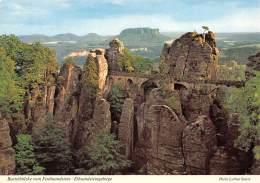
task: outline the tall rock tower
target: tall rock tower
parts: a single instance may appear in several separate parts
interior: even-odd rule
[[[204,35],[194,32],[190,32],[185,34],[178,39],[175,40],[172,44],[166,43],[163,49],[161,56],[161,63],[165,63],[168,69],[168,73],[176,79],[195,80],[215,80],[216,76],[218,60],[218,54],[219,52],[216,46],[215,36],[213,32],[209,31],[205,36],[205,42],[203,36]]]

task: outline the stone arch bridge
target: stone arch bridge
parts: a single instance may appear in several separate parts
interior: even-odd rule
[[[143,89],[147,85],[151,85],[155,87],[160,87],[160,77],[157,75],[150,75],[135,73],[115,72],[114,71],[109,73],[109,77],[110,85],[119,84],[124,87],[125,90],[129,90],[133,86],[137,87],[138,90]],[[245,81],[221,80],[172,80],[172,84],[174,85],[174,89],[177,89],[181,87],[188,89],[196,88],[202,85],[206,85],[210,87],[213,90],[220,87],[220,86],[233,87],[238,87],[236,88],[242,87],[245,85]]]

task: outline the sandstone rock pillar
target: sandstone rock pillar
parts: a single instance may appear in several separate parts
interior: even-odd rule
[[[203,115],[198,117],[195,123],[192,123],[189,125],[184,129],[183,138],[183,150],[185,158],[186,169],[188,174],[197,174],[201,175],[204,174],[208,174],[209,160],[212,155],[215,151],[217,141],[216,138],[216,134],[215,127],[212,122],[208,117]]]
[[[133,146],[134,124],[134,103],[133,99],[129,98],[127,98],[124,103],[122,112],[119,125],[119,130],[118,137],[122,144],[123,144],[123,148],[122,150],[126,157],[130,159],[132,155],[133,150]]]
[[[13,148],[12,147],[12,143],[10,135],[10,131],[8,123],[1,115],[1,112],[0,114],[0,175],[7,175],[14,174],[15,172],[15,152]]]
[[[148,149],[148,163],[147,168],[149,174],[185,174],[184,162],[184,158],[182,150],[182,135],[185,125],[171,108],[165,105],[152,105],[149,109],[147,123],[151,124],[151,149]]]

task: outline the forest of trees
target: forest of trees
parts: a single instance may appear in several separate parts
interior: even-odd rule
[[[236,61],[232,60],[225,64],[220,64],[218,68],[217,74],[217,78],[220,80],[239,80],[237,81],[245,80],[245,65],[239,64]]]
[[[29,45],[22,42],[15,36],[8,36],[2,35],[0,39],[0,111],[6,116],[22,115],[22,111],[25,94],[34,90],[42,85],[51,85],[55,84],[55,77],[58,67],[56,60],[55,52],[52,50],[43,46],[39,43]],[[14,145],[16,152],[16,174],[26,175],[53,174],[75,174],[77,167],[73,166],[75,157],[72,146],[66,139],[64,133],[51,114],[49,114],[46,119],[44,128],[37,134],[33,134],[25,128],[20,128],[19,124],[13,124],[18,128],[16,136],[16,141]],[[118,156],[119,152],[118,145],[119,141],[115,140],[114,136],[107,134],[107,135],[98,137],[97,144],[92,147],[88,147],[88,151],[82,157],[84,161],[88,161],[88,165],[83,166],[84,171],[97,174],[106,173],[112,173],[117,172],[128,167],[131,164],[121,156]],[[90,101],[89,105],[93,105],[93,101],[98,90],[97,75],[97,67],[95,61],[89,57],[87,63],[84,67],[85,72],[84,77],[84,87],[88,92],[87,101]],[[28,126],[22,116],[18,123],[25,123],[20,126]],[[73,59],[69,59],[66,62],[75,64]],[[100,162],[101,158],[97,156],[98,151],[104,160]],[[89,106],[89,109],[94,107]]]
[[[222,64],[226,64],[230,62],[232,60],[234,60],[239,64],[245,65],[248,57],[252,55],[254,55],[260,51],[260,48],[256,46],[243,46],[243,44],[241,44],[241,47],[230,47],[232,48],[221,49],[220,59],[220,63]]]
[[[239,114],[240,128],[240,135],[236,141],[235,146],[240,149],[245,151],[249,151],[253,146],[254,148],[255,157],[259,159],[260,157],[259,148],[256,144],[259,139],[260,129],[260,122],[259,124],[260,116],[260,72],[256,72],[255,76],[251,78],[246,83],[245,87],[241,88],[232,88],[228,89],[226,93],[225,92],[226,97],[225,101],[228,109],[233,112]]]
[[[1,85],[0,96],[0,108],[6,111],[10,110],[13,111],[22,106],[22,98],[27,90],[31,90],[41,83],[48,82],[54,82],[49,76],[57,71],[57,65],[56,61],[55,52],[49,49],[42,46],[41,44],[37,43],[31,45],[21,42],[17,37],[13,36],[0,36],[0,55],[1,59],[0,78]]]
[[[124,49],[124,53],[119,57],[118,63],[122,69],[122,71],[127,72],[131,72],[147,74],[151,74],[152,72],[152,66],[154,62],[151,60],[147,58],[144,58],[144,57],[132,54],[128,49]]]

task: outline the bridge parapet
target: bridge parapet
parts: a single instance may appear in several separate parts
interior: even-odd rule
[[[131,73],[123,72],[115,71],[111,71],[110,70],[109,75],[114,76],[120,76],[129,77],[144,78],[152,78],[153,76],[147,74],[137,73]]]
[[[196,83],[201,84],[210,84],[221,85],[229,87],[238,87],[236,88],[244,87],[245,85],[245,80],[199,80],[193,79],[195,80],[188,79],[190,80],[184,79],[179,79],[177,80],[173,78],[172,81],[175,82],[182,82],[196,84]],[[133,78],[142,78],[143,80],[146,79],[146,80],[151,79],[159,80],[160,78],[160,76],[158,74],[152,75],[137,73],[130,73],[113,71],[108,74],[113,77],[114,76],[128,78],[126,77]]]

